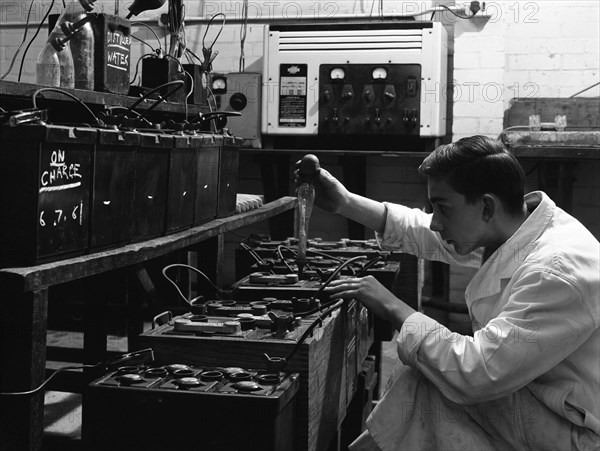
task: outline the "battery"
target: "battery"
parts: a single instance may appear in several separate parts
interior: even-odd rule
[[[218,200],[219,164],[219,155],[223,140],[222,136],[209,134],[199,135],[200,147],[197,148],[197,169],[196,188],[193,225],[200,225],[212,220],[216,217]]]
[[[168,172],[170,156],[174,136],[156,133],[140,133],[140,140],[135,152],[134,215],[133,240],[138,241],[159,236],[165,233],[165,227],[167,203]]]
[[[139,145],[140,133],[134,132],[100,129],[98,133],[98,139],[94,154],[94,162],[90,238],[90,251],[126,244],[131,241],[133,233],[133,216],[135,165],[134,166],[135,149]]]
[[[218,195],[217,217],[220,218],[230,216],[236,213],[236,207],[238,180],[239,152],[243,139],[230,136],[224,136],[223,144],[220,151]]]
[[[86,449],[97,451],[112,449],[156,451],[179,449],[271,451],[294,449],[295,401],[299,386],[298,373],[269,372],[237,367],[219,367],[162,362],[163,366],[127,366],[108,373],[90,384],[85,402],[82,428]]]
[[[194,210],[196,191],[196,178],[198,153],[200,149],[202,141],[201,137],[197,136],[175,135],[169,163],[169,177],[167,199],[166,233],[170,233],[188,228],[192,226],[194,218]]]
[[[42,124],[27,124],[14,127],[0,126],[0,140],[3,144],[3,150],[0,155],[2,174],[0,178],[0,202],[5,210],[0,217],[0,267],[32,265],[64,257],[84,254],[88,247],[92,151],[96,137],[96,131],[92,129]]]
[[[339,307],[327,313],[308,313],[296,324],[295,313],[286,312],[290,300],[279,297],[275,299],[260,299],[255,303],[237,302],[207,303],[206,315],[185,314],[141,334],[138,338],[139,346],[152,348],[159,361],[175,361],[192,365],[200,362],[217,366],[227,365],[267,369],[269,365],[265,355],[271,358],[289,358],[284,371],[297,372],[301,376],[296,406],[297,443],[295,447],[280,449],[313,450],[322,449],[323,444],[329,444],[335,435],[356,388],[357,375],[373,341],[373,327],[372,318],[363,306],[354,301],[340,302]],[[271,330],[264,325],[262,316],[255,319],[255,326],[248,328],[241,328],[243,323],[252,316],[245,313],[226,316],[228,309],[233,314],[238,310],[255,308],[259,305],[266,306],[277,316],[273,320],[285,326]],[[300,343],[300,338],[307,332],[312,332]],[[285,323],[290,318],[294,324]],[[312,330],[308,329],[310,325],[316,326]],[[295,348],[293,357],[289,357]]]

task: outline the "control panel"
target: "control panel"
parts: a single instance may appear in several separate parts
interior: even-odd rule
[[[424,21],[297,24],[271,24],[265,26],[262,96],[262,133],[268,135],[349,135],[364,136],[383,135],[429,137],[445,136],[446,130],[447,33],[441,23]]]
[[[421,65],[399,64],[382,65],[364,64],[322,64],[319,71],[319,121],[318,134],[346,134],[350,133],[373,134],[396,134],[419,135],[421,101],[420,97]]]

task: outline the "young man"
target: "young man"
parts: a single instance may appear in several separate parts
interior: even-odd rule
[[[479,268],[466,290],[466,301],[473,324],[474,336],[460,336],[402,302],[371,276],[334,281],[327,289],[332,298],[356,298],[375,314],[389,321],[398,330],[397,349],[401,363],[396,367],[384,394],[367,421],[367,430],[352,445],[350,450],[541,450],[600,449],[600,245],[591,233],[575,219],[556,206],[542,191],[524,195],[524,172],[516,159],[497,140],[477,135],[438,148],[426,158],[418,170],[427,177],[429,199],[433,207],[433,214],[388,203],[382,203],[351,193],[325,170],[321,170],[316,186],[316,205],[361,223],[374,230],[383,248],[401,250],[421,257]]]

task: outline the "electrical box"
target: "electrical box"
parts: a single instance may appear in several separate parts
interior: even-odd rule
[[[243,147],[260,148],[261,144],[260,116],[261,110],[261,73],[228,73],[226,74],[214,74],[212,80],[212,91],[215,96],[218,110],[232,112],[240,112],[242,116],[231,116],[227,118],[227,127],[234,136],[244,138]]]
[[[436,137],[446,135],[446,123],[447,34],[441,23],[412,21],[402,22],[388,22],[266,25],[264,33],[264,72],[262,103],[262,132],[266,135],[330,135],[343,134],[366,135],[406,135],[420,137]]]

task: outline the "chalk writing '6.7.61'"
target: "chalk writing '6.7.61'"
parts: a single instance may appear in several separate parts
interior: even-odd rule
[[[71,210],[70,213],[61,209],[56,209],[52,211],[47,212],[43,210],[40,212],[39,223],[41,227],[46,227],[47,225],[58,226],[70,220],[78,222],[81,226],[83,223],[83,200],[79,205],[75,205]]]

